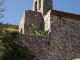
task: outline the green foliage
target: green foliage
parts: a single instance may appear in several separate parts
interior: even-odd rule
[[[8,40],[4,45],[4,46],[6,50],[4,52],[4,56],[0,59],[3,60],[31,60],[35,57],[31,54],[30,54],[29,50],[25,47],[21,46],[17,44],[12,41],[10,41]]]
[[[48,35],[49,31],[43,30],[38,30],[40,31],[35,31],[36,35],[40,35],[43,36]]]
[[[18,30],[16,29],[7,28],[3,28],[2,30],[3,34],[1,35],[5,34],[3,35],[12,35],[13,36],[19,34]]]
[[[14,42],[13,43],[14,35],[17,35],[18,34],[18,30],[9,28],[2,28],[1,32],[1,36],[5,37],[1,39],[0,40],[0,60],[33,60],[34,56],[31,54],[27,48],[17,44]]]
[[[4,17],[5,16],[1,13],[5,11],[5,9],[4,2],[7,0],[0,0],[0,19]]]
[[[0,39],[2,35],[2,31],[3,25],[2,27],[3,22],[0,22]]]
[[[0,39],[0,60],[1,58],[4,54],[3,48],[3,44],[1,43],[2,39],[1,41]]]

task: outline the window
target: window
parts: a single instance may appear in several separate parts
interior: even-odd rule
[[[37,0],[35,3],[35,11],[37,11]]]

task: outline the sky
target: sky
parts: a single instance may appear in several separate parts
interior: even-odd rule
[[[1,14],[4,14],[4,18],[1,19],[1,21],[4,21],[2,22],[7,23],[15,25],[19,25],[21,19],[24,11],[27,10],[32,10],[33,6],[33,0],[8,0],[3,4],[7,7],[5,9],[6,11]],[[80,0],[53,0],[53,9],[56,10],[67,12],[76,14],[80,14]]]

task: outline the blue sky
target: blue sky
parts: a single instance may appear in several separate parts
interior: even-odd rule
[[[6,11],[4,12],[3,13],[5,17],[0,20],[5,22],[3,23],[8,23],[16,25],[19,25],[19,23],[23,14],[24,11],[27,10],[32,10],[33,5],[32,4],[33,0],[7,0],[4,5],[6,6]],[[75,13],[76,14],[80,14],[80,0],[53,0],[53,9],[61,11]]]

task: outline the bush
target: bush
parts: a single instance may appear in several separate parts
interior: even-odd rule
[[[7,35],[5,34],[10,35],[15,35],[19,34],[18,30],[16,29],[7,28],[3,28],[2,30],[3,34]]]
[[[4,46],[6,50],[4,52],[4,56],[0,59],[3,60],[33,60],[34,56],[31,54],[30,54],[29,50],[25,47],[21,46],[17,44],[12,41],[8,41],[7,44],[6,42]]]
[[[0,60],[1,58],[4,54],[3,48],[3,44],[0,42]],[[1,41],[1,40],[0,39],[0,41]]]
[[[3,40],[0,40],[2,43],[0,45],[0,60],[33,60],[34,56],[31,54],[27,48],[17,44],[14,42],[13,43],[13,39],[16,38],[13,36],[18,34],[18,30],[9,28],[3,28],[1,31],[1,36],[5,37],[1,39]],[[12,39],[12,37],[13,37],[13,38]]]

